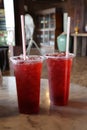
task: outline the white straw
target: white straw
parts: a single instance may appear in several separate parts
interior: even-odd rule
[[[66,58],[68,56],[69,50],[69,40],[70,28],[70,17],[68,17],[67,24],[67,33],[66,46]]]
[[[25,16],[21,15],[21,25],[22,35],[22,39],[23,51],[23,55],[25,61],[26,58],[26,43],[25,36],[24,23],[24,17]]]

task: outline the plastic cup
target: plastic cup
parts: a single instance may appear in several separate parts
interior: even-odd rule
[[[47,60],[46,58],[48,73],[49,87],[50,103],[54,105],[56,105],[63,106],[68,104],[69,94],[70,79],[70,75],[72,63],[72,60],[74,56],[73,54],[69,54],[67,58],[65,55],[65,53],[55,53],[53,54],[49,54],[46,56]]]
[[[20,56],[15,57],[11,57],[11,60],[13,64],[15,77],[16,77],[16,86],[17,90],[18,102],[19,112],[25,114],[37,114],[39,111],[40,94],[40,80],[42,65],[43,57],[41,56],[31,55],[33,56],[27,56],[26,60],[25,60]]]

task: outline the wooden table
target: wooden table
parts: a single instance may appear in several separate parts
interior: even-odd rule
[[[40,113],[37,115],[29,115],[19,114],[18,109],[17,100],[16,89],[15,78],[13,77],[3,77],[3,81],[1,85],[0,86],[0,130],[40,130],[87,130],[87,88],[85,87],[74,84],[71,84],[70,87],[70,92],[69,103],[67,106],[63,107],[54,106],[50,106],[49,100],[48,81],[47,79],[41,79],[41,89],[40,108]]]
[[[86,40],[87,36],[87,33],[81,33],[75,34],[77,33],[73,33],[70,35],[74,37],[74,41],[73,52],[76,56],[77,52],[77,47],[78,41],[77,43],[78,40],[77,39],[78,37],[82,37],[82,43],[81,56],[86,56],[86,50],[87,52],[86,47],[87,49],[86,45],[87,46]]]

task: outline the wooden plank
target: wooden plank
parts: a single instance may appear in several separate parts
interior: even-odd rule
[[[83,38],[82,39],[82,49],[81,56],[86,56],[86,48],[87,44],[86,41],[86,37],[85,37]]]

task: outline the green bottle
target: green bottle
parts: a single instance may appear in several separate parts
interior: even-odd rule
[[[66,43],[67,37],[66,33],[64,33],[60,34],[57,38],[57,44],[59,52],[65,52],[66,50]],[[70,41],[69,43],[69,49],[70,47]]]

